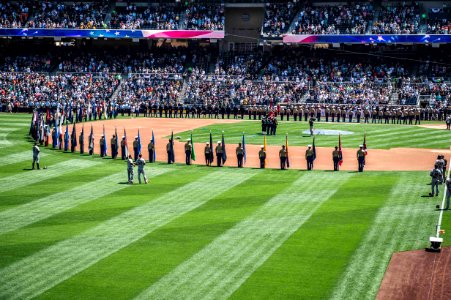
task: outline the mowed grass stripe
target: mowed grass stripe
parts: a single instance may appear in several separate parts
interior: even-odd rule
[[[21,163],[25,160],[32,161],[32,150],[27,150],[29,151],[25,151],[4,156],[0,156],[0,167],[12,164]],[[42,153],[41,151],[40,156],[41,157],[45,157],[49,154],[46,153]]]
[[[383,206],[376,216],[370,230],[362,241],[359,247],[355,252],[349,264],[333,294],[332,299],[356,298],[363,299],[374,299],[386,268],[393,252],[410,249],[404,246],[424,246],[428,235],[433,229],[434,217],[437,213],[427,199],[419,197],[428,187],[418,183],[422,181],[413,177],[422,175],[407,173],[401,173],[401,177]],[[421,221],[424,226],[419,228],[414,224]]]
[[[78,171],[85,168],[91,167],[98,164],[98,162],[90,161],[88,160],[72,159],[49,166],[49,169],[44,169],[33,171],[24,172],[19,174],[6,177],[0,179],[0,193],[12,190],[33,184],[46,180],[55,178],[64,174],[71,172]]]
[[[290,187],[271,199],[248,218],[242,221],[220,236],[191,258],[143,292],[137,299],[159,298],[164,299],[176,298],[180,295],[188,299],[224,299],[228,297],[261,265],[282,245],[284,241],[302,226],[322,203],[326,201],[338,190],[339,186],[348,180],[353,175],[344,173],[340,176],[330,173],[314,173],[300,177]],[[324,181],[329,183],[323,187]]]
[[[119,184],[119,182],[125,178],[125,173],[121,172],[100,179],[71,189],[66,191],[54,194],[4,211],[0,212],[0,235],[20,228],[39,221],[77,206],[102,197],[131,186],[126,184]],[[149,178],[155,177],[170,171],[170,169],[157,168],[150,173]]]
[[[63,241],[30,256],[5,268],[0,271],[0,298],[21,299],[33,298],[99,261],[138,240],[182,215],[196,208],[252,177],[256,173],[244,171],[239,173],[233,170],[224,170],[222,171],[214,171],[210,174],[179,188],[143,205],[136,207],[68,240]],[[208,193],[203,189],[208,186]]]
[[[0,148],[11,145],[12,143],[9,139],[8,141],[8,136],[10,132],[0,132]]]

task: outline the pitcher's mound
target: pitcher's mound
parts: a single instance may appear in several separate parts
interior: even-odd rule
[[[451,247],[442,248],[441,253],[432,253],[421,250],[395,253],[392,257],[376,299],[410,299],[451,299]]]

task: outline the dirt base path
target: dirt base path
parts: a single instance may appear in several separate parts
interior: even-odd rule
[[[119,138],[123,136],[123,127],[127,132],[127,138],[130,152],[132,152],[132,142],[140,129],[144,157],[148,159],[147,145],[150,140],[151,132],[153,128],[156,141],[156,151],[157,161],[167,161],[166,145],[168,140],[163,137],[170,135],[172,130],[176,133],[218,123],[233,123],[240,122],[240,120],[188,119],[166,119],[140,118],[138,119],[129,119],[109,120],[91,123],[93,125],[96,145],[95,150],[96,155],[100,152],[98,143],[104,126],[107,138],[108,154],[110,154],[110,140],[117,126]],[[450,151],[427,149],[397,148],[388,150],[376,149],[369,149],[365,170],[383,171],[387,170],[404,171],[419,171],[430,170],[439,152],[447,155]],[[333,170],[332,153],[333,149],[328,147],[317,147],[317,158],[314,163],[314,168],[322,170]],[[290,169],[306,169],[306,162],[304,156],[306,148],[299,146],[289,146]],[[356,156],[357,149],[343,149],[343,156],[344,162],[340,170],[357,170],[358,166]],[[259,168],[258,150],[260,150],[259,145],[251,145],[246,145],[247,155],[246,167]],[[281,146],[268,146],[266,167],[271,168],[280,168],[278,154]],[[176,163],[185,163],[184,141],[176,141],[174,146]],[[226,166],[236,166],[237,162],[235,152],[236,144],[226,144],[227,158]],[[195,143],[197,160],[193,164],[205,164],[204,153],[204,143]],[[85,149],[87,149],[87,143],[90,127],[90,123],[85,123]],[[78,124],[77,136],[81,128]]]
[[[386,272],[376,299],[381,300],[392,299],[400,300],[404,299],[409,300],[419,299],[423,300],[432,299],[451,299],[451,288],[449,285],[451,281],[451,247],[442,248],[442,253],[430,253],[423,250],[411,251],[396,253],[392,256],[390,263]]]

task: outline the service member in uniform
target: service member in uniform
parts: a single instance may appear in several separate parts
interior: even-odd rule
[[[79,140],[80,154],[84,154],[84,140],[83,131],[81,131],[79,136]]]
[[[106,153],[104,151],[105,139],[104,135],[102,135],[100,141],[100,157],[105,157],[106,155]]]
[[[261,169],[265,168],[266,152],[264,149],[264,148],[263,144],[260,148],[261,148],[259,152],[260,167]]]
[[[236,149],[236,152],[238,164],[238,168],[242,168],[243,164],[244,150],[241,143],[239,143]]]
[[[308,145],[308,148],[305,153],[305,158],[307,162],[307,170],[309,170],[309,171],[313,169],[314,154],[312,149],[312,145]]]
[[[118,153],[118,149],[116,149],[116,140],[117,140],[115,135],[113,135],[110,142],[111,142],[111,149],[112,159],[116,159]]]
[[[211,165],[211,161],[212,161],[211,157],[212,155],[210,146],[208,142],[207,142],[205,147],[204,150],[206,165],[209,166]]]
[[[172,159],[170,151],[171,152],[172,141],[170,138],[166,146],[166,148],[168,160],[168,164],[173,164],[174,162],[173,163]]]
[[[131,155],[129,155],[127,161],[127,166],[128,182],[129,184],[133,184],[134,174],[134,169],[133,169],[135,164],[134,163]]]
[[[136,136],[134,141],[133,142],[134,158],[135,162],[138,158],[138,154],[139,156],[138,149],[138,136]]]
[[[126,158],[125,140],[125,136],[123,136],[121,142],[121,156],[122,160],[125,160]]]
[[[310,118],[309,120],[310,136],[313,136],[314,134],[314,118]]]
[[[148,182],[145,172],[144,167],[146,163],[144,159],[142,158],[142,154],[140,154],[138,155],[138,159],[135,163],[138,167],[138,176],[139,184],[141,184],[141,175],[143,175],[144,183],[147,184]]]
[[[218,167],[222,167],[222,161],[223,149],[220,141],[218,141],[215,150],[216,155],[217,159],[217,165]]]
[[[35,163],[36,163],[38,171],[40,168],[40,149],[37,144],[37,142],[35,142],[33,147],[32,149],[33,153],[33,157],[32,168],[34,171],[35,167]]]
[[[361,145],[360,144],[359,149],[357,152],[358,168],[359,173],[360,172],[364,172],[363,171],[365,164],[365,150],[363,150],[363,145]]]
[[[334,167],[334,171],[339,171],[340,151],[339,153],[338,146],[335,146],[335,150],[332,153],[333,163]]]
[[[451,178],[447,178],[445,182],[445,188],[446,198],[445,207],[441,209],[445,210],[448,210],[450,205],[451,189]]]
[[[151,163],[155,162],[154,161],[154,156],[155,146],[152,141],[153,140],[151,140],[148,145],[149,161]]]
[[[191,160],[192,146],[190,142],[192,140],[188,139],[187,140],[185,144],[185,149],[186,161],[186,165],[191,165]]]
[[[286,166],[287,150],[286,152],[285,145],[282,145],[282,149],[279,151],[279,155],[280,161],[281,170],[285,170]]]
[[[432,198],[434,195],[438,197],[439,191],[438,185],[441,183],[442,177],[442,173],[438,165],[437,164],[433,167],[435,168],[430,172],[431,180],[431,193],[429,194]]]

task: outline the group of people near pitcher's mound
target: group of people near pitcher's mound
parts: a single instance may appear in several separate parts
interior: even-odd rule
[[[428,195],[432,197],[439,195],[439,184],[445,184],[445,199],[446,197],[445,207],[441,208],[444,210],[448,210],[450,205],[451,189],[451,178],[446,178],[446,171],[448,162],[443,155],[438,155],[433,168],[430,173],[431,181],[431,193]]]

